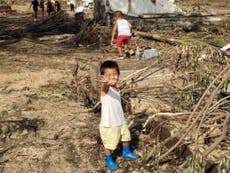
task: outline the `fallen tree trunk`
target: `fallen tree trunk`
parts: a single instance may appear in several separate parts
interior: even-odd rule
[[[172,38],[165,38],[161,36],[157,35],[159,34],[154,34],[146,32],[135,31],[135,35],[140,36],[144,38],[151,39],[153,40],[167,43],[171,45],[178,45],[176,44],[181,43],[177,40]]]
[[[61,27],[62,27],[63,23],[66,21],[67,17],[66,13],[63,11],[59,11],[61,12],[58,12],[53,15],[45,20],[38,23],[36,23],[28,27],[27,32],[31,32],[36,33],[41,32],[50,31],[52,30],[53,32],[57,30]]]
[[[136,36],[139,36],[143,38],[151,39],[157,41],[166,43],[172,45],[177,45],[191,43],[198,43],[198,45],[203,44],[209,45],[210,46],[219,48],[220,46],[216,44],[212,43],[208,43],[201,41],[192,39],[186,40],[171,38],[167,38],[163,36],[161,36],[157,34],[153,34],[149,32],[146,32],[136,31],[134,32]]]

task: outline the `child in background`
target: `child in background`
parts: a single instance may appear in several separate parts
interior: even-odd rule
[[[74,11],[75,6],[73,2],[71,2],[70,5],[70,11]]]
[[[38,8],[39,4],[37,0],[32,0],[30,7],[31,9],[31,5],[32,6],[34,14],[34,21],[38,20],[37,19]]]
[[[47,11],[49,17],[50,15],[53,11],[53,5],[51,1],[52,0],[48,0],[46,6],[47,4]]]
[[[40,0],[40,1],[39,5],[42,11],[42,19],[44,19],[44,8],[45,10],[44,0]]]
[[[58,12],[61,10],[61,6],[60,2],[56,0],[55,3],[55,11]]]
[[[112,151],[116,149],[118,144],[121,140],[123,148],[122,149],[122,158],[129,159],[133,160],[138,158],[138,156],[130,150],[130,141],[131,139],[130,132],[126,123],[121,103],[121,97],[116,86],[119,79],[120,71],[117,63],[113,61],[105,61],[100,68],[100,72],[102,76],[101,97],[101,118],[100,125],[99,130],[100,128],[100,134],[105,150],[104,149],[105,155],[105,159],[106,165],[109,169],[113,171],[118,169],[118,165],[114,161],[112,157]]]
[[[130,38],[131,34],[131,25],[127,20],[123,19],[123,15],[121,11],[116,11],[114,14],[115,25],[113,26],[111,40],[111,45],[115,44],[114,43],[114,40],[116,32],[118,32],[118,36],[117,39],[116,44],[119,56],[119,59],[123,59],[122,46],[123,44],[125,49],[127,49],[128,45],[128,42]]]

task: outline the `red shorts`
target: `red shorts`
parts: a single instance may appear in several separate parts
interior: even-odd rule
[[[121,44],[126,44],[127,46],[130,36],[125,35],[121,35],[119,36],[118,37],[116,43],[117,47],[121,47],[123,45]]]

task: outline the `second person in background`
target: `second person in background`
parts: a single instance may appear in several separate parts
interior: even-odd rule
[[[48,0],[46,4],[47,6],[47,11],[49,17],[53,11],[53,5],[51,1],[52,0]]]
[[[114,17],[115,23],[112,30],[111,42],[111,46],[112,44],[113,46],[116,33],[118,33],[118,38],[117,36],[116,44],[118,52],[119,59],[123,59],[124,58],[123,56],[122,47],[123,45],[126,50],[128,47],[128,43],[131,36],[131,25],[127,20],[123,18],[123,15],[121,11],[117,11],[114,13]]]

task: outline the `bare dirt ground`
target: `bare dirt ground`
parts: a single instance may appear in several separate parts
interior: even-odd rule
[[[1,156],[0,161],[0,172],[5,173],[18,173],[45,172],[49,173],[94,172],[102,172],[106,171],[102,155],[102,144],[98,145],[98,139],[99,133],[98,129],[99,119],[99,115],[90,114],[81,102],[77,101],[72,91],[68,86],[73,78],[72,73],[77,61],[83,64],[91,61],[95,59],[103,60],[107,58],[105,54],[98,50],[83,48],[78,48],[74,45],[58,44],[49,41],[41,41],[31,38],[22,38],[14,43],[0,46],[0,109],[1,133],[0,152]],[[26,23],[33,22],[31,16],[28,12],[27,6],[21,5],[19,13],[10,14],[5,18],[1,18],[2,24],[6,27],[16,26],[20,29]],[[7,17],[10,22],[5,25]],[[115,58],[117,56],[113,53],[111,57]],[[13,9],[17,8],[16,4]],[[123,160],[118,161],[123,163]]]
[[[89,158],[96,158],[94,155],[98,156],[94,138],[97,133],[97,129],[98,119],[88,113],[84,113],[86,110],[72,98],[71,90],[67,86],[72,77],[71,72],[75,64],[75,60],[78,56],[85,57],[80,53],[75,53],[74,49],[71,50],[57,47],[53,47],[30,42],[30,40],[23,40],[18,43],[1,49],[1,68],[0,72],[1,76],[0,84],[1,92],[1,109],[1,120],[10,120],[26,118],[31,119],[41,119],[45,122],[35,131],[28,129],[20,129],[13,124],[3,125],[6,131],[6,136],[1,136],[1,152],[4,156],[1,159],[1,168],[2,172],[75,172],[78,170],[84,171],[97,170],[97,164],[92,165]],[[18,53],[13,52],[18,48]],[[7,150],[4,146],[8,143]],[[89,126],[93,127],[90,131]]]
[[[102,144],[100,143],[98,127],[99,121],[99,116],[89,112],[75,96],[69,86],[71,80],[73,79],[72,72],[77,62],[84,64],[97,60],[102,61],[109,58],[116,59],[116,55],[114,50],[108,53],[106,53],[98,49],[91,49],[83,47],[77,48],[74,44],[56,43],[49,40],[43,41],[30,37],[21,38],[14,43],[10,44],[5,44],[0,46],[0,173],[58,173],[109,172],[105,169],[102,153]],[[20,13],[11,14],[0,19],[0,23],[4,24],[5,27],[11,27],[12,23],[17,23],[19,28],[23,24],[32,22],[31,16],[28,12],[27,6],[20,5]],[[148,172],[148,165],[144,165],[141,159],[134,161],[125,161],[118,156],[117,161],[121,168],[118,172]],[[141,61],[137,61],[134,59],[118,60],[123,72],[128,74],[151,63],[155,60]],[[137,139],[134,143],[135,152],[142,156],[143,152],[140,148],[145,148],[144,143],[140,141],[139,148]],[[5,20],[11,21],[8,26],[5,25]],[[161,45],[157,43],[152,43],[160,49]],[[142,135],[141,141],[146,140],[144,135]],[[163,78],[166,76],[160,76],[159,81]],[[17,9],[16,4],[12,9]],[[169,75],[170,71],[164,75]],[[144,85],[148,85],[147,81]]]

